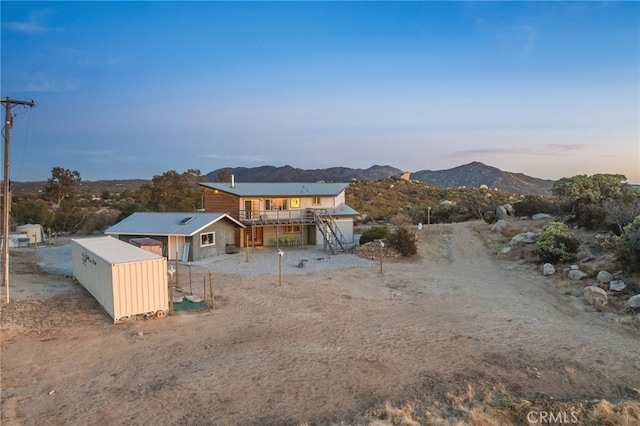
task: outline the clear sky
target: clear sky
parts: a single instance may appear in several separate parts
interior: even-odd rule
[[[477,160],[504,170],[550,179],[579,174],[619,173],[640,184],[640,2],[21,2],[1,1],[1,96],[37,102],[33,110],[16,107],[11,142],[11,178],[16,181],[46,180],[56,166],[80,171],[83,180],[134,178],[149,179],[168,170],[200,169],[204,174],[222,167],[290,166],[311,169],[336,166],[367,168],[377,163],[409,171],[446,169]]]

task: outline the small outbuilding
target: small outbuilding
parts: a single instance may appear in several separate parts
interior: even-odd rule
[[[165,316],[169,308],[168,299],[167,260],[162,256],[155,254],[109,236],[79,239],[71,239],[73,276],[86,288],[105,310],[115,323],[135,315],[148,314],[159,316]]]
[[[168,260],[195,261],[219,255],[225,254],[230,246],[235,244],[236,231],[244,229],[244,225],[225,213],[208,213],[160,212],[136,212],[106,230],[105,234],[110,235],[127,242],[142,238],[152,238],[162,243],[162,253]]]
[[[39,244],[44,241],[43,234],[42,226],[39,224],[26,224],[24,225],[20,225],[16,227],[16,232],[22,234],[26,234],[29,239],[29,244]]]

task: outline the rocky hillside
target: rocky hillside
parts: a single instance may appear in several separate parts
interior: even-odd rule
[[[428,170],[419,171],[411,174],[411,178],[423,182],[436,186],[445,188],[458,187],[479,187],[486,184],[489,189],[497,188],[502,191],[525,194],[550,194],[554,181],[535,178],[519,173],[506,172],[494,167],[489,166],[479,162],[473,162],[468,164],[459,166],[451,169],[434,171]]]

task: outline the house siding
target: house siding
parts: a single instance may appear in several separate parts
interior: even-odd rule
[[[191,247],[192,255],[193,260],[198,260],[216,256],[226,253],[226,244],[235,244],[235,231],[236,227],[228,221],[220,221],[202,230],[193,236]],[[215,245],[201,247],[201,241],[200,234],[214,232],[215,232]]]
[[[228,194],[211,189],[205,187],[204,194],[204,207],[206,212],[223,212],[228,214],[232,217],[238,220],[239,216],[240,204],[238,200],[238,197]]]

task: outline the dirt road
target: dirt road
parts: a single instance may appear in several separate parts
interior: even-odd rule
[[[640,386],[640,342],[638,333],[576,306],[541,274],[521,264],[499,260],[478,234],[486,231],[486,224],[476,223],[432,226],[419,234],[419,257],[409,261],[384,261],[382,276],[378,265],[287,277],[281,288],[275,275],[216,274],[217,309],[212,312],[179,314],[164,318],[112,325],[99,306],[76,284],[49,276],[49,285],[66,286],[65,293],[27,294],[2,308],[2,425],[77,424],[89,425],[120,424],[288,424],[340,422],[351,423],[380,402],[425,398],[468,384],[490,384],[522,398],[544,395],[558,399],[618,399],[631,397]],[[22,274],[12,281],[18,282],[34,277]]]

